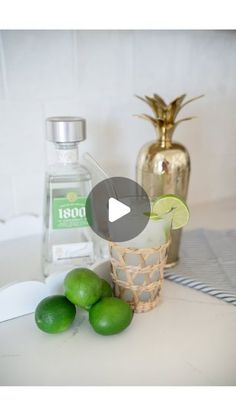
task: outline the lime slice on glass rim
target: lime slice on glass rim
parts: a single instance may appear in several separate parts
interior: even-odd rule
[[[187,224],[189,220],[190,214],[188,207],[182,198],[176,195],[172,194],[167,194],[169,195],[164,195],[157,198],[152,205],[152,213],[156,214],[159,217],[164,218],[168,214],[170,214],[172,219],[172,230],[176,230],[181,228]]]

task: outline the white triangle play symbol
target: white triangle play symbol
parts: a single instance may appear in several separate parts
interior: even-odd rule
[[[114,198],[109,198],[108,205],[109,203],[108,210],[108,214],[109,222],[113,222],[121,218],[131,212],[131,211],[130,207],[126,205]]]

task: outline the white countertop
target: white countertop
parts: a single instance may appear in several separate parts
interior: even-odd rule
[[[165,281],[160,305],[156,309],[144,314],[136,314],[129,328],[119,335],[104,337],[94,333],[86,319],[87,314],[81,311],[72,328],[68,331],[58,335],[45,334],[36,328],[33,314],[16,319],[0,323],[0,385],[210,385],[236,385],[236,308],[217,299],[180,285]],[[1,243],[0,248],[0,273],[2,278],[22,280],[31,278],[39,278],[39,253],[40,241],[38,235]],[[192,208],[192,215],[189,228],[201,227],[214,228],[236,228],[236,199],[229,199],[221,202],[201,205]]]

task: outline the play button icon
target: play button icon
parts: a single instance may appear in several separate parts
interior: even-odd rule
[[[108,215],[109,222],[113,222],[121,218],[129,213],[130,213],[131,209],[130,207],[114,198],[109,198],[109,202]]]
[[[109,241],[118,242],[124,242],[132,239],[142,232],[149,220],[150,208],[150,201],[144,189],[137,183],[130,179],[122,177],[111,177],[97,184],[91,191],[86,201],[86,217],[89,225],[97,235]]]

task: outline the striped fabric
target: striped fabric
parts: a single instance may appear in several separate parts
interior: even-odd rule
[[[180,260],[179,264],[172,269],[165,270],[165,278],[179,284],[190,287],[220,299],[236,306],[236,230],[219,231],[198,229],[198,230],[187,231],[183,235]]]
[[[173,274],[166,272],[165,275],[165,279],[167,279],[179,284],[184,285],[189,287],[211,295],[215,297],[223,300],[236,306],[236,294],[230,294],[226,293],[221,290],[213,288],[203,283],[196,280],[180,276],[180,275]]]

